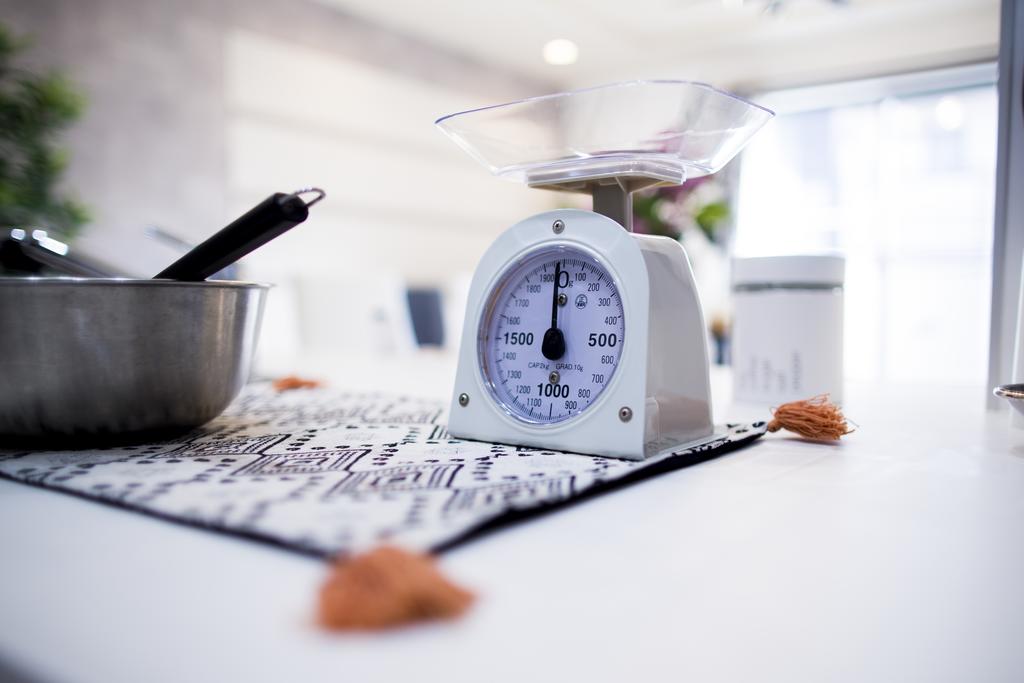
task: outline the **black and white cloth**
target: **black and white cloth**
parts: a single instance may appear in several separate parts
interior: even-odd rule
[[[31,452],[0,450],[0,476],[26,483],[56,489],[172,520],[270,542],[309,553],[326,556],[355,552],[385,542],[416,550],[441,550],[506,522],[544,511],[660,473],[701,462],[751,442],[765,433],[765,424],[728,425],[721,436],[699,447],[638,462],[454,439],[445,431],[445,407],[440,402],[402,397],[341,393],[323,388],[276,393],[267,385],[251,385],[217,420],[179,439],[143,445],[88,450]]]

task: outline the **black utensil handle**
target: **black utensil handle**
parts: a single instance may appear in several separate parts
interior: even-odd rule
[[[156,275],[155,279],[170,279],[182,281],[201,281],[235,262],[243,256],[302,222],[308,217],[309,208],[318,198],[308,203],[300,198],[301,191],[292,194],[275,193],[196,247]]]

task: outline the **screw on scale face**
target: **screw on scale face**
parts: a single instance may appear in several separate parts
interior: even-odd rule
[[[560,380],[560,374],[556,371],[552,371],[549,375],[549,383],[554,384],[558,384]]]
[[[458,402],[461,407],[467,406],[469,402],[469,396],[465,393],[461,393],[458,398]]]
[[[567,294],[563,293],[559,293],[557,300],[559,306],[565,306],[568,300]]]
[[[618,413],[619,419],[623,422],[628,422],[632,419],[633,414],[632,410],[628,407],[621,407]]]
[[[555,234],[560,234],[564,231],[565,225],[562,220],[556,220],[552,225],[552,229]]]

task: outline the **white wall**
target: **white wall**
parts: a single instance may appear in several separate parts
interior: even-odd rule
[[[442,114],[489,104],[488,96],[471,91],[471,82],[457,85],[427,81],[317,48],[302,46],[252,30],[234,29],[225,37],[226,181],[228,204],[236,214],[264,198],[270,188],[286,191],[314,184],[327,190],[328,197],[314,208],[308,221],[245,260],[244,277],[279,284],[269,305],[262,346],[262,370],[285,373],[300,354],[322,357],[340,353],[402,352],[412,349],[413,339],[405,305],[404,286],[411,284],[439,286],[450,300],[457,319],[466,293],[463,288],[484,249],[501,230],[528,215],[551,207],[557,196],[496,179],[436,130],[432,122]],[[267,83],[274,83],[275,97],[267,97]]]
[[[447,281],[454,271],[469,269],[498,231],[531,213],[550,207],[554,196],[493,178],[434,128],[433,121],[442,114],[490,103],[487,97],[462,88],[419,80],[378,67],[244,30],[235,30],[226,37],[225,82],[227,95],[226,176],[230,205],[238,212],[263,198],[268,187],[286,190],[312,184],[327,188],[329,198],[315,208],[313,218],[274,248],[251,257],[250,272],[270,273],[302,262],[304,273],[380,269],[398,271],[415,284]],[[277,98],[266,98],[267,82],[276,83]]]
[[[301,0],[75,0],[0,0],[0,18],[14,30],[35,37],[29,65],[64,70],[89,98],[85,118],[66,135],[71,161],[64,186],[91,207],[95,218],[73,246],[82,253],[105,260],[113,269],[137,276],[151,276],[179,254],[144,234],[151,224],[196,243],[271,193],[317,184],[329,193],[306,223],[242,261],[244,277],[277,283],[264,332],[263,355],[286,359],[308,349],[340,349],[338,338],[374,339],[372,334],[341,334],[339,323],[357,331],[380,325],[382,317],[408,341],[408,320],[397,320],[405,284],[439,285],[457,299],[480,254],[499,231],[527,215],[555,206],[558,197],[494,179],[432,126],[434,119],[446,113],[550,91],[550,83],[517,76],[318,3]]]
[[[144,235],[144,226],[156,225],[196,242],[271,192],[319,183],[330,195],[307,225],[252,259],[249,270],[257,275],[295,268],[305,270],[385,262],[416,282],[429,282],[471,266],[480,250],[501,227],[554,199],[492,179],[431,126],[434,117],[460,108],[527,96],[550,87],[545,83],[519,78],[313,2],[276,0],[75,0],[0,0],[0,18],[15,30],[34,36],[33,66],[62,68],[85,92],[89,103],[84,119],[66,136],[72,157],[65,186],[92,207],[95,219],[75,246],[93,255],[104,254],[117,268],[139,275],[152,274],[176,254]]]

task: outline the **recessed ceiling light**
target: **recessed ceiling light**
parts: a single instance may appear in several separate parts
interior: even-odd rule
[[[542,52],[544,61],[549,64],[559,66],[571,65],[577,61],[579,53],[579,48],[573,41],[566,39],[559,38],[548,41],[544,46]]]
[[[960,99],[954,96],[947,95],[941,98],[935,107],[934,116],[937,124],[943,129],[947,131],[955,131],[962,127],[965,119],[965,114],[963,105]]]

